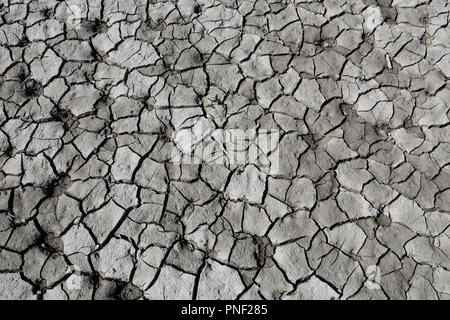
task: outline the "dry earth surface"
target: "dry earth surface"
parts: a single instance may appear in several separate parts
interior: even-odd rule
[[[450,45],[449,5],[447,0],[294,0],[172,0],[0,0],[0,299],[450,299]],[[171,160],[176,131],[193,129],[199,121],[213,129],[261,132],[267,129],[279,131],[277,172],[268,172],[262,163],[179,163]]]

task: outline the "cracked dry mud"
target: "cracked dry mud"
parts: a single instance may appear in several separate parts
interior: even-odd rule
[[[323,1],[227,0],[71,0],[0,0],[0,299],[450,299],[450,48],[449,3],[445,0],[327,0]],[[279,129],[279,172],[267,174],[256,165],[178,164],[170,161],[174,131],[188,127],[201,118],[219,129]]]

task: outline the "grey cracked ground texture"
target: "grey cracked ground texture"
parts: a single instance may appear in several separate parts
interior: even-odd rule
[[[449,5],[447,0],[329,0],[321,1],[221,0],[72,0],[0,0],[0,299],[450,299],[450,46]],[[193,127],[200,119],[221,130],[277,130],[279,134],[279,171],[267,173],[256,164],[180,164],[170,160],[176,130]]]

